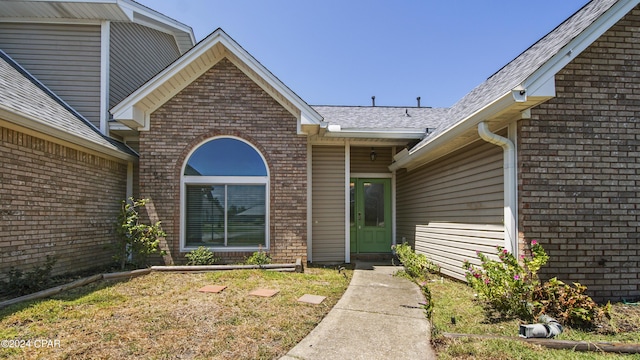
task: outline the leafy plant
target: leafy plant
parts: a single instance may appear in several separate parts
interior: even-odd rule
[[[565,325],[578,328],[587,329],[593,328],[597,322],[603,320],[604,317],[610,318],[610,304],[601,309],[585,292],[587,287],[578,283],[573,283],[574,287],[564,283],[556,278],[552,278],[541,286],[537,287],[533,294],[534,309],[538,313],[543,313],[553,317]]]
[[[415,253],[409,244],[406,243],[392,246],[392,251],[394,251],[405,268],[405,270],[410,277],[417,278],[421,278],[425,277],[427,273],[439,273],[440,267],[432,262],[423,254],[419,254]]]
[[[54,266],[57,261],[58,260],[54,257],[47,255],[45,263],[42,265],[35,265],[31,271],[25,272],[15,268],[11,268],[7,275],[9,280],[5,282],[2,287],[3,289],[2,293],[11,294],[24,295],[45,289],[51,281],[51,273]]]
[[[428,320],[431,321],[434,307],[431,291],[428,286],[426,282],[421,282],[419,285],[420,289],[422,293],[425,297],[425,302],[420,304],[423,309]]]
[[[212,265],[219,261],[220,259],[216,257],[214,253],[205,247],[201,246],[194,250],[189,252],[185,256],[188,260],[187,265]]]
[[[532,305],[532,298],[533,292],[540,283],[537,272],[548,260],[548,256],[541,245],[535,239],[531,244],[532,257],[521,256],[522,264],[509,252],[501,246],[497,246],[499,261],[489,259],[486,255],[479,252],[477,254],[481,261],[481,269],[465,261],[463,266],[467,271],[465,275],[469,285],[477,292],[481,298],[486,299],[493,309],[505,317],[517,317],[526,321],[533,320],[534,316]]]
[[[123,200],[120,213],[117,220],[116,232],[119,240],[118,245],[118,252],[115,259],[120,262],[121,269],[124,269],[128,258],[138,267],[143,264],[149,254],[162,253],[159,248],[160,238],[166,236],[165,232],[161,229],[160,220],[154,224],[150,225],[142,223],[139,212],[145,206],[149,199],[142,199],[136,200],[131,198],[127,201]]]
[[[269,264],[271,263],[271,259],[267,253],[263,251],[261,247],[260,247],[258,251],[253,253],[252,255],[245,259],[245,264],[250,265],[260,265]]]

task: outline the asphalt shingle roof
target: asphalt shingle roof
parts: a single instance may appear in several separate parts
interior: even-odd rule
[[[37,121],[43,124],[43,132],[47,126],[64,131],[78,138],[86,140],[108,149],[115,150],[131,155],[136,155],[129,147],[104,135],[87,120],[42,84],[4,52],[0,50],[0,108],[5,110]]]
[[[343,128],[348,129],[370,129],[374,130],[393,129],[401,129],[424,130],[428,128],[437,128],[444,115],[449,111],[445,108],[407,107],[368,106],[312,106],[324,119],[325,122],[339,125]]]
[[[433,139],[435,134],[443,132],[511,91],[531,76],[563,48],[614,5],[618,0],[595,0],[590,2],[540,40],[534,44],[466,95],[450,108],[383,107],[337,106],[311,106],[323,117],[326,122],[339,125],[343,128],[380,130],[387,129],[435,129],[431,134],[415,146],[419,147]],[[407,111],[410,116],[406,116]]]
[[[538,70],[564,47],[614,5],[618,0],[595,0],[590,2],[537,42],[466,95],[455,104],[442,120],[439,127],[433,134],[443,132],[499,98],[521,84]],[[417,147],[430,140],[433,135],[424,139]]]

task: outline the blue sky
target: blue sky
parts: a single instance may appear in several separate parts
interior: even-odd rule
[[[376,106],[416,106],[416,97],[420,96],[422,106],[448,107],[582,7],[589,0],[395,0],[325,0],[319,1],[295,0],[136,0],[142,4],[193,27],[197,42],[220,27],[306,102],[312,105],[347,105],[370,106],[372,96],[376,96]]]

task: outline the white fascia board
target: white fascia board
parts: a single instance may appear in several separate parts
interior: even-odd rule
[[[121,151],[115,148],[111,148],[88,140],[85,138],[71,134],[65,131],[42,122],[37,119],[25,114],[18,113],[14,110],[10,110],[0,107],[0,119],[34,131],[49,136],[110,156],[119,159],[129,161],[137,161],[138,159],[134,156]]]
[[[554,78],[557,73],[573,60],[628,13],[634,9],[640,2],[640,0],[623,0],[616,3],[583,31],[566,45],[555,55],[524,81],[522,85],[527,91],[527,96],[555,96],[555,86],[554,93],[550,95],[549,88],[549,81]]]
[[[445,145],[469,129],[476,126],[480,122],[489,118],[493,115],[505,109],[511,105],[517,102],[511,90],[498,99],[472,114],[441,133],[437,134],[427,142],[418,147],[411,150],[406,153],[401,153],[397,155],[395,161],[389,167],[389,171],[395,171],[402,168],[409,168],[413,165],[420,162],[421,158],[429,153],[433,150]]]
[[[338,125],[329,125],[325,134],[324,137],[345,138],[358,138],[381,139],[410,139],[412,140],[425,138],[425,131],[419,130],[389,129],[381,129],[377,130],[369,129],[346,129],[342,128]]]
[[[194,33],[191,27],[154,10],[129,0],[117,0],[119,6],[131,21],[172,35],[178,39],[177,32],[187,33],[191,41],[191,47],[196,43]],[[182,49],[181,53],[184,53],[188,49]],[[135,15],[137,14],[142,15],[142,18]]]

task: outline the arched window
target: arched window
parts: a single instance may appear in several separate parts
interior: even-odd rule
[[[269,175],[264,158],[253,146],[240,139],[228,137],[210,139],[197,147],[188,157],[183,169],[181,185],[181,248],[186,251],[202,246],[214,248],[218,251],[250,251],[269,247],[268,224]]]

